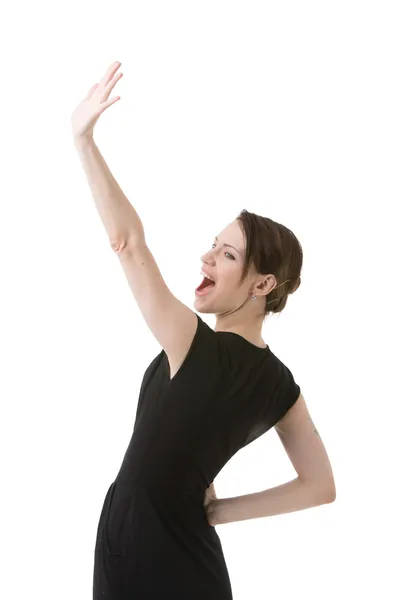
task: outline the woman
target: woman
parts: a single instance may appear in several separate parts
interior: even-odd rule
[[[202,258],[202,282],[196,291],[195,310],[217,316],[214,330],[170,292],[146,243],[143,226],[138,215],[115,181],[93,140],[93,129],[101,113],[120,98],[108,98],[121,75],[118,62],[111,65],[99,83],[93,86],[72,115],[73,136],[99,213],[143,317],[163,349],[145,370],[139,396],[133,434],[116,478],[108,490],[98,524],[94,561],[93,600],[130,600],[134,598],[157,600],[231,600],[232,592],[227,567],[215,525],[294,511],[334,501],[335,485],[329,460],[322,442],[312,423],[302,394],[290,371],[262,340],[261,329],[265,316],[283,311],[289,295],[299,288],[303,249],[290,229],[269,219],[244,211],[219,234],[211,248]],[[276,430],[298,474],[297,479],[270,490],[230,499],[218,499],[212,481],[233,455],[272,428]]]

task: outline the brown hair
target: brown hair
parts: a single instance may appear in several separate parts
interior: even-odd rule
[[[277,281],[277,285],[265,298],[265,315],[281,312],[286,305],[288,295],[293,293],[297,290],[301,283],[300,275],[303,261],[303,251],[300,243],[292,231],[283,225],[268,218],[249,212],[243,209],[236,219],[239,223],[246,239],[246,249],[245,260],[240,283],[243,283],[253,265],[258,274],[273,274]]]

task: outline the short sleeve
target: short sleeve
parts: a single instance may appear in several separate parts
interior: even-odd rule
[[[245,437],[241,447],[248,445],[264,434],[278,423],[295,403],[300,394],[300,387],[296,382],[291,371],[278,359],[274,358],[271,362],[261,386],[249,405],[253,409],[246,413]]]
[[[194,407],[199,408],[206,402],[212,403],[212,395],[215,388],[219,383],[222,371],[222,367],[226,361],[224,352],[216,333],[196,312],[197,326],[193,339],[184,359],[178,370],[172,378],[170,378],[170,367],[167,355],[164,349],[155,357],[144,373],[136,411],[136,423],[141,415],[145,404],[149,405],[149,398],[159,398],[164,397],[164,402],[170,406],[181,406],[177,399],[181,398],[190,397],[185,404],[195,415]],[[177,422],[183,417],[184,411],[181,410],[177,418]],[[172,401],[168,402],[168,397],[173,397]]]
[[[197,321],[197,326],[195,334],[191,344],[183,362],[171,381],[171,386],[174,387],[178,385],[189,389],[193,388],[193,381],[205,380],[207,378],[211,384],[217,380],[224,362],[224,354],[222,345],[215,331],[196,313]],[[164,359],[167,363],[166,353],[163,350]]]
[[[300,386],[296,382],[290,369],[282,363],[283,369],[283,373],[281,387],[276,405],[276,413],[274,419],[276,419],[275,424],[277,424],[285,415],[298,399],[301,392]]]

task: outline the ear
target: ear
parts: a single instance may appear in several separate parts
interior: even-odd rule
[[[274,275],[270,274],[266,275],[264,275],[262,279],[259,280],[256,284],[258,295],[268,295],[277,285],[277,281]]]

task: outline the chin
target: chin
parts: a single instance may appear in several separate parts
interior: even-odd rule
[[[196,311],[200,313],[207,314],[215,314],[215,311],[212,302],[207,302],[205,298],[200,298],[196,297],[193,306]]]

